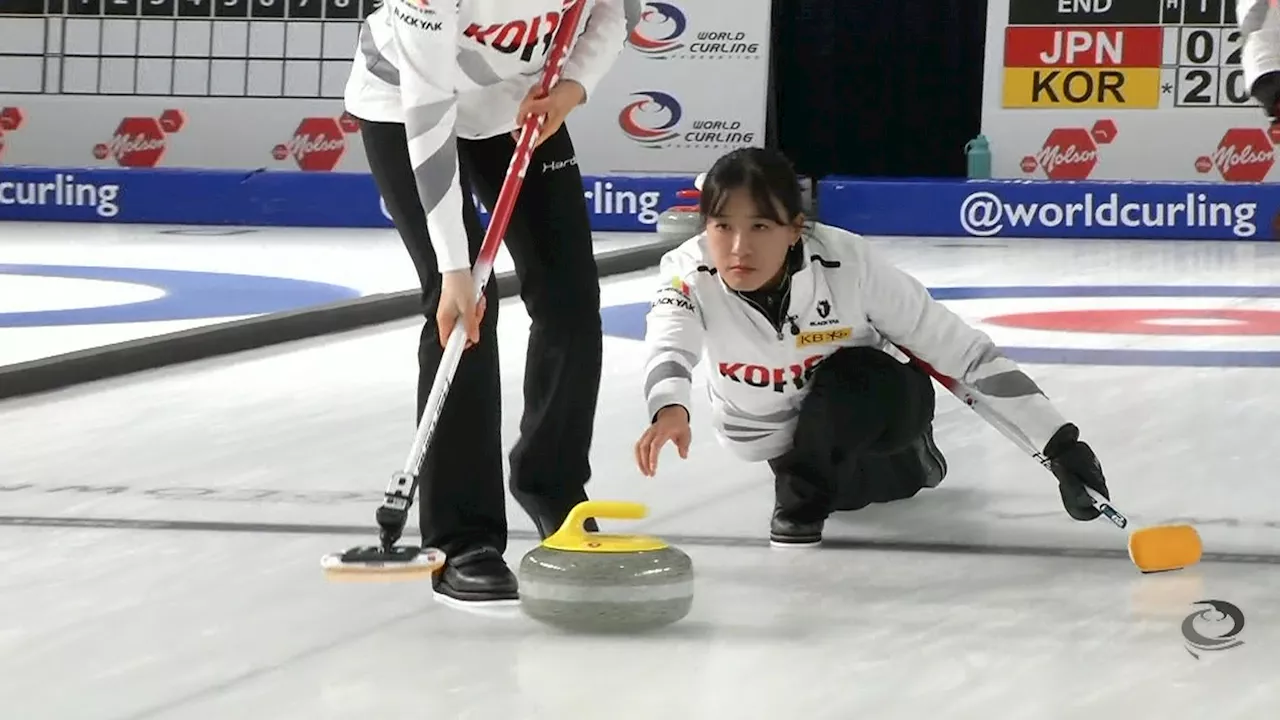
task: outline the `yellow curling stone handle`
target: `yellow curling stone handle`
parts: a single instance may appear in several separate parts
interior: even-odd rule
[[[605,519],[641,519],[647,516],[647,507],[641,503],[621,501],[595,501],[587,500],[573,508],[558,531],[543,541],[542,547],[569,552],[626,553],[664,550],[669,546],[660,539],[648,536],[593,533],[585,531],[584,524],[588,518]]]

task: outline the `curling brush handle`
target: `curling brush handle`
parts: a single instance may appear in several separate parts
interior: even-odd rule
[[[1085,488],[1093,502],[1094,506],[1101,514],[1109,519],[1113,524],[1122,529],[1126,528],[1128,524],[1127,517],[1122,514],[1111,505],[1109,501],[1092,488],[1086,485]]]
[[[1050,462],[1039,449],[1035,448],[1027,437],[1010,422],[981,400],[966,386],[958,380],[943,375],[930,365],[916,357],[903,348],[899,348],[912,362],[925,371],[1003,435],[1048,470],[1050,469]],[[1119,528],[1126,528],[1128,524],[1127,518],[1112,506],[1109,501],[1091,488],[1085,486],[1096,510]]]
[[[498,250],[507,229],[535,147],[546,119],[546,115],[531,115],[523,121],[520,137],[511,159],[472,273],[473,284],[477,302],[482,297],[490,279]],[[450,336],[427,401],[424,416],[403,471],[416,474],[438,422],[443,403],[465,346],[465,333],[460,321]],[[540,82],[540,91],[544,96],[559,82],[564,64],[576,33],[585,0],[577,0],[563,16]]]
[[[416,490],[416,476],[434,436],[453,377],[460,362],[466,343],[464,323],[458,322],[448,339],[412,445],[402,471],[394,475],[386,490],[381,508],[382,514],[393,517],[379,523],[388,537],[399,533],[386,531],[404,523],[402,516],[410,505]],[[531,115],[523,120],[520,136],[498,196],[472,274],[474,290],[478,302],[490,281],[498,250],[507,229],[535,147],[546,119],[545,115]],[[553,41],[539,86],[544,96],[560,81],[563,68],[578,32],[580,19],[586,0],[576,0],[563,15]]]

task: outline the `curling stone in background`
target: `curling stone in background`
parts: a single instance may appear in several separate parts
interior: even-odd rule
[[[676,205],[661,213],[656,224],[656,232],[665,244],[678,245],[701,232],[702,228],[698,204],[700,193],[706,174],[702,172],[695,180],[695,189],[678,191],[676,196],[682,200],[692,200],[692,205]]]
[[[639,519],[646,516],[648,508],[636,502],[586,501],[573,508],[560,529],[524,556],[519,569],[522,611],[533,619],[567,630],[602,633],[635,632],[659,628],[683,619],[691,610],[693,598],[693,565],[689,556],[659,539],[646,536],[591,533],[584,530],[585,519]]]
[[[676,246],[697,235],[703,229],[697,204],[693,205],[678,205],[670,207],[659,215],[656,225],[656,231],[663,243],[667,245]],[[695,190],[681,190],[677,194],[682,200],[691,197],[696,201],[699,192]]]
[[[703,230],[698,213],[676,206],[664,211],[659,217],[656,224],[656,231],[664,246],[674,247],[699,234]]]

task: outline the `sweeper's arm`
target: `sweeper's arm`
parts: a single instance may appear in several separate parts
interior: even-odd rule
[[[564,66],[563,79],[576,82],[584,89],[587,102],[593,98],[597,87],[610,71],[626,46],[628,35],[640,20],[640,10],[634,0],[595,0]]]
[[[1274,122],[1280,117],[1280,15],[1272,6],[1271,0],[1237,0],[1237,15],[1242,43],[1241,64],[1244,75],[1243,81],[1251,96],[1258,101],[1269,118]]]

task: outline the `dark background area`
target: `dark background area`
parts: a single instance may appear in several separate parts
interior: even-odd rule
[[[980,132],[982,82],[987,0],[774,0],[770,135],[771,144],[788,154],[800,174],[815,177],[839,174],[866,177],[964,177],[966,166],[963,145]]]

